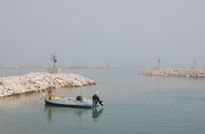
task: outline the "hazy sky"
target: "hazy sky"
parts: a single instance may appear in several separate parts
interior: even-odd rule
[[[76,65],[93,64],[105,64],[108,58],[110,63],[117,64],[124,66],[155,66],[157,57],[161,56],[161,64],[164,66],[191,66],[194,58],[196,59],[198,65],[205,66],[205,0],[0,0],[0,64],[19,64],[50,65],[50,55],[55,52],[59,60],[58,64]]]

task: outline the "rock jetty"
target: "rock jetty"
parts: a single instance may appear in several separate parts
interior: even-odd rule
[[[4,77],[0,78],[0,98],[2,97],[25,93],[30,92],[46,91],[49,87],[57,88],[76,87],[86,86],[91,85],[95,85],[95,83],[94,81],[80,75],[74,74],[69,74],[61,73],[57,74],[43,73],[32,73],[22,76],[14,76]]]
[[[205,78],[205,69],[203,68],[193,67],[191,68],[179,69],[163,68],[155,68],[144,71],[138,74],[141,74],[139,75],[155,76],[173,77],[180,77],[195,78]]]

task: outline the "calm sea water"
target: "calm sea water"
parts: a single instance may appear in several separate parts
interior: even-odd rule
[[[42,97],[42,93],[37,93],[15,97],[11,97],[0,99],[0,134],[54,134],[58,133],[63,134],[77,134],[81,133],[86,134],[114,134],[194,134],[200,134],[205,133],[205,80],[199,79],[171,78],[149,77],[136,75],[139,70],[127,69],[100,70],[88,69],[86,70],[62,70],[65,72],[82,74],[96,81],[97,85],[88,87],[63,89],[59,89],[55,90],[58,96],[76,96],[80,94],[86,97],[90,98],[95,91],[100,91],[100,96],[106,105],[103,107],[99,107],[96,109],[80,109],[45,106]],[[29,72],[33,70],[0,70],[1,76],[14,75],[21,75]]]

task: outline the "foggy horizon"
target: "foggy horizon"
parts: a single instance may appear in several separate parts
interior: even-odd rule
[[[110,64],[114,64],[122,66],[131,66],[135,67],[152,66],[156,66],[158,57],[161,57],[161,65],[167,67],[189,67],[193,65],[194,58],[197,66],[205,67],[205,55],[204,51],[205,47],[205,25],[204,10],[205,1],[201,0],[174,0],[170,1],[166,0],[149,0],[145,1],[139,0],[130,0],[126,1],[120,0],[112,0],[96,1],[92,0],[84,1],[71,1],[63,0],[59,1],[53,0],[10,0],[12,1],[0,0],[0,14],[1,18],[0,25],[0,56],[1,61],[0,65],[51,65],[50,57],[55,51],[58,61],[57,65],[98,65],[106,64],[108,59]]]

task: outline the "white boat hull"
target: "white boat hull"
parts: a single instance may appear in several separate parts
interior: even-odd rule
[[[72,97],[58,97],[52,98],[51,96],[50,100],[47,94],[43,94],[44,100],[46,104],[50,105],[59,106],[68,107],[83,108],[92,108],[97,107],[92,104],[92,100],[89,100],[85,98],[82,99],[82,101],[79,101]]]

